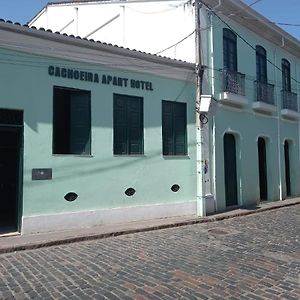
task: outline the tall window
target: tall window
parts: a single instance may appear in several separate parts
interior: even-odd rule
[[[72,89],[61,87],[54,87],[53,92],[53,154],[77,154],[82,155],[91,153],[91,109],[90,92],[88,91]]]
[[[261,46],[256,46],[256,73],[257,81],[259,81],[261,83],[267,83],[267,59],[266,50]]]
[[[237,71],[237,38],[235,34],[230,30],[224,27],[223,32],[223,62],[224,68],[228,69],[230,71]]]
[[[282,79],[283,91],[286,91],[291,92],[291,79],[290,68],[290,64],[288,60],[284,59],[282,59]]]
[[[113,114],[114,138],[114,154],[122,154],[126,155],[143,154],[143,128],[144,130],[143,121],[143,98],[133,96],[114,94]]]
[[[162,127],[163,149],[163,155],[187,155],[187,133],[186,108],[186,103],[182,103],[167,101],[162,101]]]

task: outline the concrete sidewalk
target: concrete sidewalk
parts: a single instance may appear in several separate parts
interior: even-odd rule
[[[241,208],[226,212],[216,214],[202,218],[190,217],[189,216],[170,218],[158,219],[144,221],[134,222],[123,224],[106,225],[89,228],[82,228],[82,229],[48,233],[28,235],[0,236],[0,254],[17,251],[35,249],[43,247],[58,245],[82,241],[98,239],[132,233],[149,231],[173,227],[209,222],[213,222],[235,217],[244,216],[251,214],[284,207],[300,204],[300,198],[292,198],[283,201],[269,202],[262,203],[258,206],[249,208]]]

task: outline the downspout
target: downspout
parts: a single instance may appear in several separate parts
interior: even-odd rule
[[[295,74],[296,84],[297,98],[297,104],[298,114],[300,111],[300,105],[298,95],[299,97],[299,88],[298,75],[297,71],[298,69],[297,64],[297,60],[295,60]],[[299,142],[298,148],[299,146],[298,153],[298,159],[297,166],[299,166],[300,152],[300,123],[298,118],[298,144]],[[299,195],[299,190],[295,192],[297,192],[297,195]]]
[[[212,158],[211,171],[212,169],[210,181],[211,179],[211,192],[213,196],[214,194],[215,211],[218,211],[218,208],[216,196],[216,151],[215,147],[216,143],[216,119],[215,114],[213,114],[212,119],[212,130],[211,145],[212,151],[211,156]],[[210,19],[210,32],[209,36],[210,46],[209,52],[210,58],[210,71],[211,77],[210,75],[211,81],[210,80],[211,95],[214,96],[215,94],[215,82],[214,57],[213,52],[214,54],[214,42],[213,21],[213,16],[210,12],[209,21]]]
[[[274,66],[275,91],[274,96],[275,98],[276,96],[275,100],[277,104],[277,137],[278,157],[278,162],[279,182],[279,200],[283,200],[282,181],[282,177],[281,158],[281,136],[280,125],[281,117],[280,119],[281,104],[279,100],[278,102],[278,98],[276,90],[277,75],[277,71]],[[274,55],[273,59],[275,65],[276,63],[276,47],[274,51]]]
[[[49,16],[48,9],[48,5],[47,5],[45,10],[46,16],[46,24],[47,22],[46,26],[47,24],[47,29],[49,29]]]
[[[78,7],[75,7],[75,19],[74,17],[75,21],[75,33],[77,37],[79,35],[78,31],[79,33],[79,19],[78,21],[79,16]]]
[[[122,37],[123,47],[126,48],[126,12],[125,8],[126,8],[124,4],[122,7],[121,5],[122,11]]]
[[[196,85],[196,99],[195,103],[196,117],[196,179],[197,193],[196,197],[197,215],[198,217],[202,217],[206,216],[206,205],[205,188],[204,165],[204,143],[203,139],[204,127],[205,126],[201,121],[201,114],[200,109],[202,89],[203,70],[202,65],[201,46],[200,15],[200,10],[202,3],[199,3],[199,0],[195,0],[195,53],[196,61],[195,65]]]

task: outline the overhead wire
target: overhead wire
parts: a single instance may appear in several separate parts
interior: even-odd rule
[[[256,21],[260,21],[259,19],[250,17],[243,16],[239,13],[243,11],[244,10],[240,10],[236,12],[228,15],[224,14],[224,15],[228,17],[232,16],[236,16],[243,19]],[[285,26],[292,26],[299,27],[300,25],[300,24],[291,23],[281,22],[277,22],[269,20],[265,20],[265,22],[276,25]],[[256,0],[248,5],[246,6],[251,7],[256,4],[262,1],[263,0]]]
[[[263,0],[255,0],[255,1],[249,4],[248,6],[251,7],[256,4],[262,1]]]
[[[166,51],[178,45],[187,39],[195,33],[195,30],[193,30],[193,31],[183,38],[177,42],[166,48],[155,53],[155,55],[157,55]]]
[[[201,0],[199,1],[214,15],[223,23],[244,42],[253,50],[256,52],[256,48],[249,42],[240,34],[227,22],[220,17],[212,8]],[[266,61],[273,66],[278,70],[282,73],[282,69],[274,63],[268,58],[266,56]],[[300,84],[300,83],[298,80],[291,76],[291,79],[297,83]]]

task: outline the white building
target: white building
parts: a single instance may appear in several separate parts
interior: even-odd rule
[[[155,0],[147,1],[117,1],[113,0],[105,1],[100,0],[80,1],[62,1],[55,3],[50,3],[43,9],[29,22],[29,26],[41,27],[62,33],[71,34],[83,38],[92,39],[121,46],[132,49],[136,49],[154,54],[160,53],[165,56],[192,62],[194,61],[194,49],[195,45],[194,30],[194,22],[192,1],[188,0],[173,0],[159,1]],[[163,50],[177,43],[179,44],[164,51]]]

